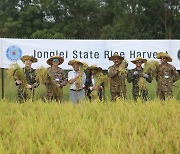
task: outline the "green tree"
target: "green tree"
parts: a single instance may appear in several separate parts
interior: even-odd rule
[[[63,38],[86,39],[180,39],[180,31],[179,27],[180,21],[180,0],[116,0],[58,0],[0,0],[0,37],[21,38]]]

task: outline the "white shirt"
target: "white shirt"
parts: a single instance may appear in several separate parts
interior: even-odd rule
[[[92,91],[93,89],[94,84],[95,86],[95,79],[93,75],[91,76],[92,86],[88,88]]]
[[[91,76],[92,84],[95,85],[95,79],[93,75]]]
[[[76,77],[79,73],[80,72],[75,72],[74,70],[69,72],[68,73],[68,81]],[[86,76],[84,72],[82,78],[82,87],[79,89],[83,89],[81,88],[85,87]],[[76,90],[75,82],[71,84],[70,85],[70,89]]]

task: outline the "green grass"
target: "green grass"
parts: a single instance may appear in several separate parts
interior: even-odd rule
[[[17,100],[17,96],[16,91],[17,93],[17,87],[15,85],[14,80],[13,82],[11,78],[10,80],[6,74],[6,70],[5,72],[5,98],[9,100],[10,101],[15,101]],[[151,99],[155,99],[156,97],[156,82],[154,79],[153,82],[149,84],[149,83],[147,84],[149,92],[149,98]],[[36,89],[35,94],[35,96],[37,99],[42,98],[45,96],[45,87],[42,85],[41,85]],[[180,80],[175,83],[174,82],[173,92],[174,96],[176,99],[180,99]],[[68,85],[64,87],[63,92],[63,99],[64,101],[68,100],[69,96],[69,85]],[[127,87],[127,97],[128,99],[132,99],[132,84],[128,83],[126,83]],[[110,97],[109,88],[108,86],[106,89],[106,97],[108,98]],[[1,79],[1,71],[0,73],[0,81]],[[1,95],[1,87],[0,89],[0,97]],[[0,84],[1,86],[1,82]]]

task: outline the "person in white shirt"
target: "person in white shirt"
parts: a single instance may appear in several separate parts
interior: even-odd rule
[[[86,77],[85,73],[80,69],[83,64],[83,63],[77,60],[70,60],[68,63],[69,66],[70,64],[73,68],[73,70],[68,73],[68,82],[70,85],[70,90],[69,97],[70,101],[76,104],[80,101],[82,101],[85,97],[85,89],[84,91]]]

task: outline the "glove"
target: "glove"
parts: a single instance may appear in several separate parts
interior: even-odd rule
[[[132,74],[134,75],[138,75],[139,73],[140,72],[136,71]]]
[[[144,79],[145,78],[148,78],[148,74],[143,74]]]
[[[28,83],[26,87],[29,89],[31,89],[33,87],[30,85]]]
[[[19,86],[22,82],[21,80],[16,80],[16,82]]]

